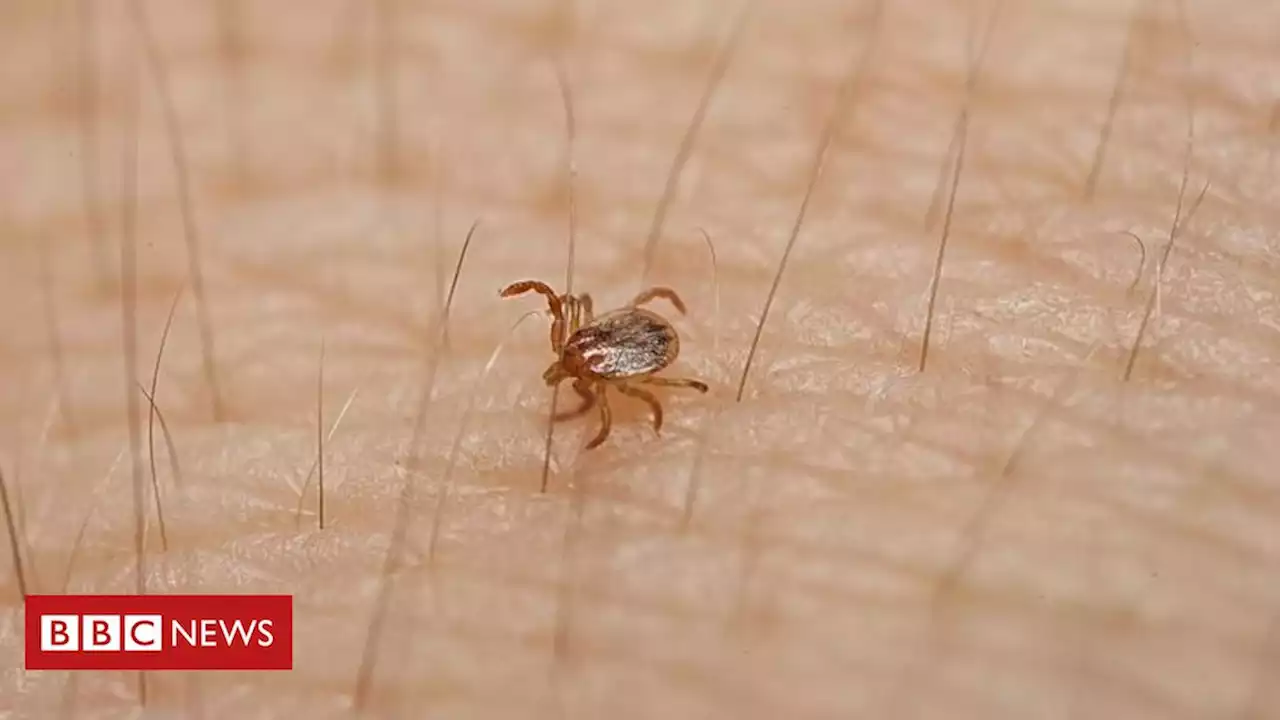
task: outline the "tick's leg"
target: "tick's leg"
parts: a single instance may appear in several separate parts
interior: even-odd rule
[[[574,296],[565,296],[569,299],[566,304],[571,310],[567,312],[569,319],[569,335],[576,333],[581,327],[591,322],[593,318],[593,301],[589,294],[584,293]]]
[[[564,295],[561,299],[564,310],[566,330],[566,339],[574,333],[580,325],[580,311],[576,297],[572,295]]]
[[[573,388],[581,398],[583,400],[577,409],[561,412],[553,416],[553,420],[557,422],[563,421],[578,417],[588,412],[594,405],[596,401],[596,394],[592,392],[590,381],[579,379],[573,383]]]
[[[527,280],[510,284],[500,291],[500,296],[506,298],[521,295],[531,291],[536,292],[546,297],[550,310],[554,313],[560,313],[560,299],[552,288],[542,281]]]
[[[659,434],[663,423],[663,409],[658,399],[651,393],[645,390],[621,383],[616,385],[619,392],[632,397],[637,398],[647,403],[650,407],[652,411],[652,418],[655,434]]]
[[[536,292],[546,297],[549,310],[553,317],[550,338],[553,350],[558,355],[562,350],[564,334],[563,330],[566,322],[562,301],[548,285],[540,281],[529,280],[513,283],[505,288],[499,293],[501,297],[511,297],[523,294],[531,291]]]
[[[566,339],[574,334],[583,326],[590,323],[593,318],[593,304],[591,295],[585,293],[577,295],[565,295],[560,298],[564,309],[567,327]]]
[[[583,320],[582,295],[564,295],[562,300],[565,311],[567,330],[567,335],[571,336],[584,324]]]
[[[544,372],[542,376],[547,385],[553,387],[570,376],[564,370],[559,360],[556,360],[551,363]]]
[[[610,433],[612,421],[611,414],[607,400],[606,387],[602,385],[596,394],[598,406],[601,418],[601,426],[599,431],[595,437],[584,447],[588,450],[592,449],[603,443]]]
[[[671,387],[691,388],[705,394],[709,389],[706,384],[698,380],[681,378],[670,378],[654,377],[650,376],[640,381],[641,383],[658,386]]]
[[[664,298],[671,302],[681,314],[686,314],[686,308],[683,302],[679,296],[673,289],[666,287],[652,287],[638,294],[631,302],[631,306],[638,306],[657,298]]]

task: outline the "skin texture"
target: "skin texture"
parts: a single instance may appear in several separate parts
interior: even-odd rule
[[[1280,8],[1269,2],[944,1],[756,3],[692,145],[645,279],[645,234],[738,7],[725,2],[313,2],[151,1],[146,16],[161,62],[148,66],[129,3],[27,1],[0,7],[0,457],[29,592],[279,592],[295,594],[297,669],[285,674],[146,675],[146,705],[154,717],[331,717],[822,718],[1280,718],[1280,500],[1280,243],[1276,166]],[[581,454],[596,424],[584,418],[556,429],[547,494],[539,494],[550,396],[538,375],[550,360],[543,317],[510,329],[523,311],[496,289],[527,276],[594,297],[601,314],[655,282],[678,289],[689,305],[674,375],[708,380],[708,395],[661,390],[667,424],[655,440],[643,401],[616,398],[610,443]],[[19,575],[0,570],[0,711],[19,717],[125,717],[140,704],[137,674],[23,673]],[[835,106],[841,114],[740,397],[735,392]],[[151,391],[157,351],[175,295],[178,300],[154,392],[176,455],[133,380]],[[180,176],[153,69],[163,67],[185,166]],[[480,218],[447,318],[438,322],[465,232]],[[573,153],[566,156],[566,113],[555,58],[572,93]],[[167,550],[151,494],[152,438]],[[564,283],[570,235],[576,240],[571,288]],[[317,512],[323,439],[324,528]]]

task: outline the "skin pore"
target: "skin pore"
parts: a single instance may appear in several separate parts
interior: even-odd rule
[[[1280,718],[1280,531],[1280,367],[1280,217],[1275,208],[1280,8],[1249,0],[755,1],[745,16],[728,0],[260,3],[237,0],[25,2],[0,8],[0,177],[0,466],[21,573],[0,563],[0,710],[21,717],[127,717],[142,705],[156,717],[919,718]],[[296,670],[280,674],[72,673],[22,671],[21,592],[294,594]],[[543,484],[549,395],[539,375],[552,359],[541,298],[499,299],[499,288],[524,278],[591,295],[600,314],[655,283],[678,289],[690,314],[659,309],[681,332],[681,357],[667,375],[706,380],[709,394],[661,391],[666,424],[655,438],[644,402],[612,394],[613,434],[599,449],[580,450],[599,425],[596,416],[557,426]],[[787,258],[744,383],[741,377],[784,254]],[[679,156],[686,155],[655,234],[654,216]],[[556,407],[577,401],[566,383]]]

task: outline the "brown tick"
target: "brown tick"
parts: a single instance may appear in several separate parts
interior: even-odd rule
[[[639,306],[657,298],[666,298],[684,315],[685,304],[671,288],[655,287],[640,293],[627,306],[595,317],[590,294],[559,295],[544,282],[528,280],[514,283],[501,290],[501,297],[511,297],[533,291],[546,297],[553,320],[550,331],[551,346],[557,357],[542,375],[546,385],[553,387],[565,379],[574,378],[573,387],[583,401],[577,409],[556,414],[552,420],[561,421],[582,416],[594,406],[599,408],[601,428],[585,449],[591,449],[603,443],[611,431],[612,419],[605,390],[611,386],[623,394],[642,400],[651,407],[655,433],[660,432],[663,422],[663,407],[651,392],[636,386],[643,385],[692,388],[705,394],[709,386],[697,380],[655,377],[655,373],[669,366],[678,356],[680,344],[678,335],[669,322],[659,315]]]

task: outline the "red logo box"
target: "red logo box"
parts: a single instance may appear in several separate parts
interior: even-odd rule
[[[25,667],[30,670],[291,670],[293,662],[293,596],[283,595],[31,595],[25,601]]]

